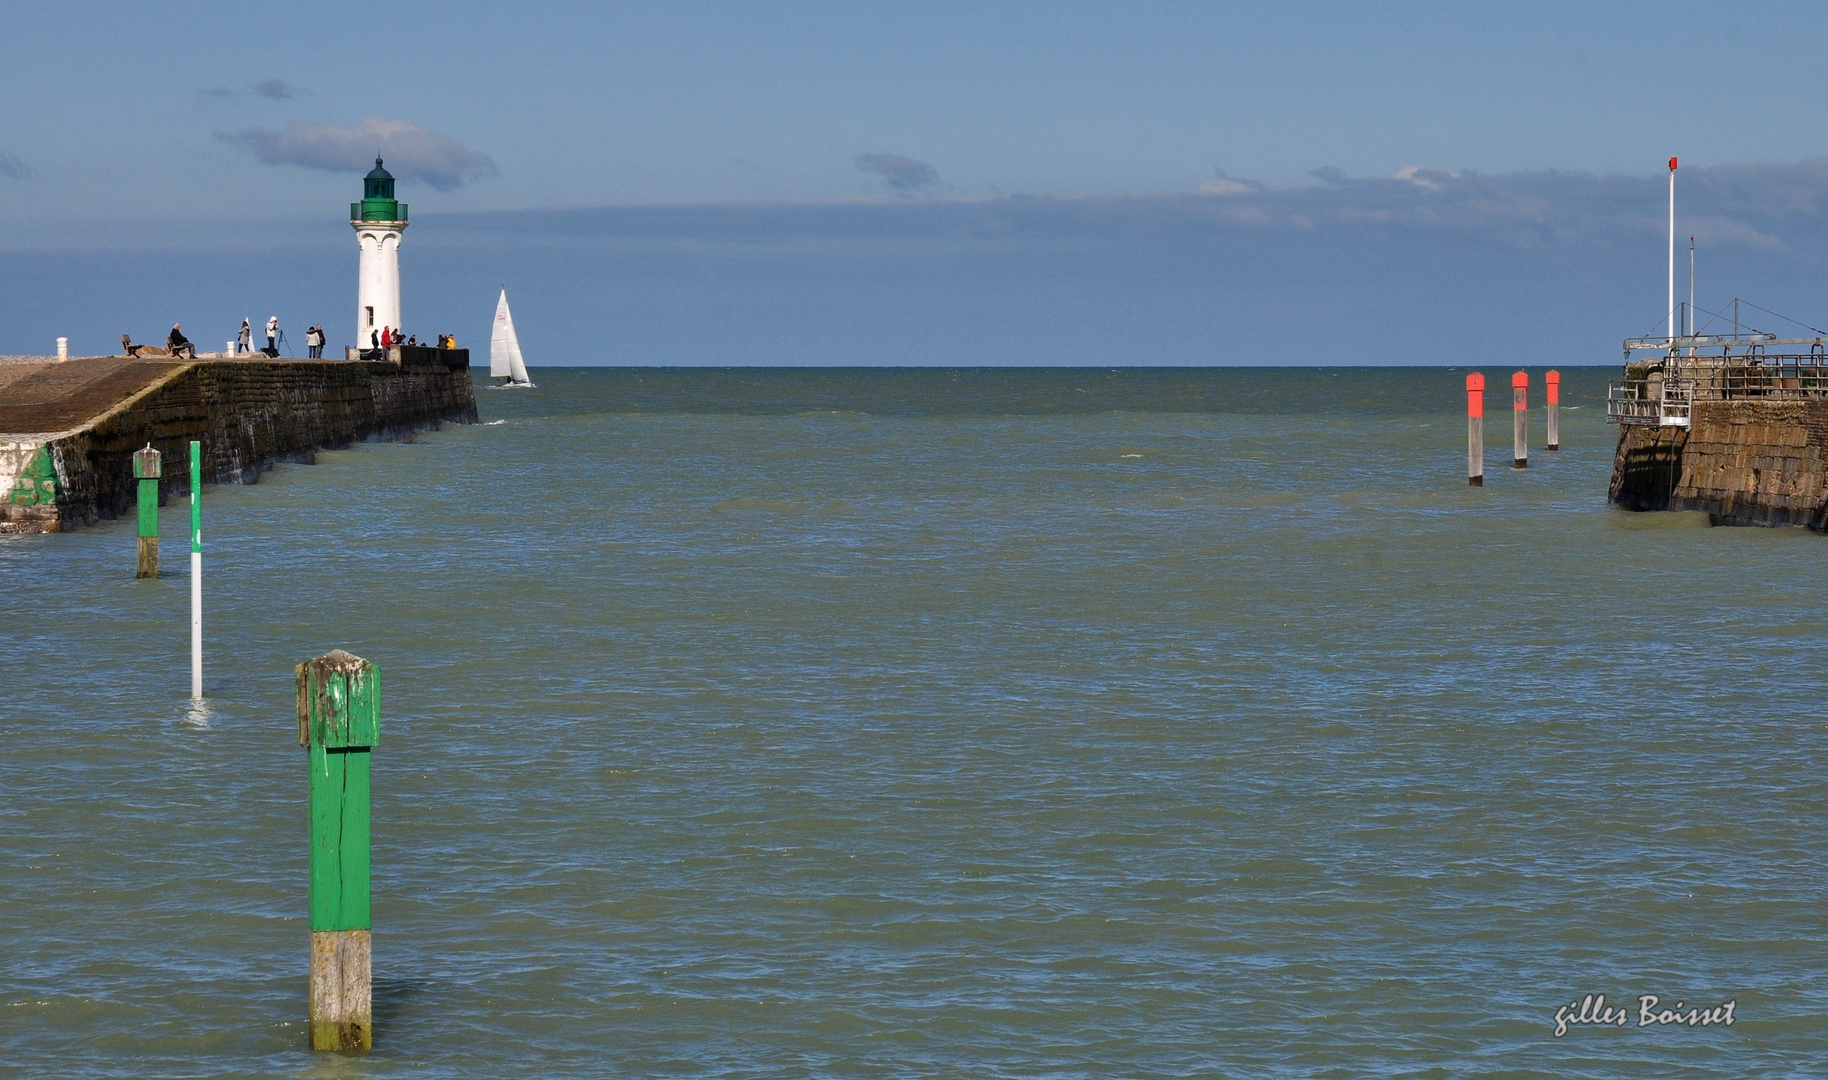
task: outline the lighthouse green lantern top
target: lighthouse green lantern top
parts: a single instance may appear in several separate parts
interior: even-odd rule
[[[407,205],[395,200],[394,177],[383,168],[382,158],[376,157],[375,168],[364,177],[364,196],[360,203],[351,203],[351,220],[356,221],[407,221]]]

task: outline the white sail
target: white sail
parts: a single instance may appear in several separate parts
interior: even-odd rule
[[[532,387],[531,382],[524,364],[504,288],[498,302],[491,339],[490,368],[491,377],[509,377],[510,385]]]
[[[490,366],[490,377],[510,376],[511,372],[509,361],[510,350],[518,352],[518,345],[504,288],[496,309],[491,339]]]
[[[512,385],[529,387],[533,386],[526,368],[517,342],[512,342],[509,358],[510,362],[510,373]]]

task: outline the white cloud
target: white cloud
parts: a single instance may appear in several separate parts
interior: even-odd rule
[[[1223,170],[1215,169],[1213,178],[1201,182],[1197,189],[1200,194],[1209,195],[1231,195],[1261,192],[1265,187],[1258,181],[1242,181],[1231,178]]]
[[[401,179],[422,181],[439,190],[451,190],[471,179],[498,174],[496,163],[488,155],[469,150],[455,139],[400,119],[368,118],[354,126],[294,121],[280,132],[258,127],[217,137],[250,148],[261,162],[278,165],[286,164],[334,172],[367,171],[376,156],[385,158],[387,171]]]

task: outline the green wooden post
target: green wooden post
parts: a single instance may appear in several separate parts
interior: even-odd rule
[[[158,578],[159,566],[158,537],[159,531],[158,496],[159,481],[162,473],[161,452],[148,445],[132,455],[133,473],[138,482],[137,500],[138,518],[138,546],[136,579]]]
[[[380,671],[372,663],[338,650],[296,666],[299,744],[308,747],[310,768],[309,807],[310,1024],[314,1050],[368,1050],[372,1048],[370,872],[370,750],[378,744],[381,689]]]

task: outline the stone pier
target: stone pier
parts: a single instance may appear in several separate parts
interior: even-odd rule
[[[1696,401],[1692,406],[1689,427],[1628,426],[1622,427],[1609,490],[1610,500],[1634,510],[1703,510],[1717,524],[1752,525],[1802,525],[1822,531],[1828,523],[1828,399]]]
[[[307,460],[317,451],[368,439],[400,439],[448,421],[470,423],[478,418],[467,350],[397,347],[372,360],[271,360],[261,356],[180,361],[167,358],[93,357],[57,362],[49,358],[15,358],[0,365],[0,532],[56,532],[121,514],[135,504],[131,454],[149,443],[171,461],[187,460],[190,440],[202,442],[204,482],[252,483],[276,461]],[[187,469],[166,469],[160,496],[188,493]]]

